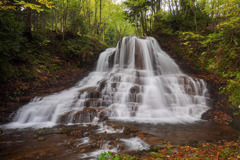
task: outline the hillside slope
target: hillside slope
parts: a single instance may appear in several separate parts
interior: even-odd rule
[[[165,51],[174,59],[184,72],[194,77],[203,79],[207,82],[212,101],[208,104],[213,108],[201,116],[202,118],[216,123],[235,126],[233,127],[240,129],[239,120],[240,120],[238,106],[235,104],[239,102],[238,101],[237,96],[233,97],[234,92],[238,92],[237,87],[233,88],[229,88],[233,90],[226,93],[226,89],[233,84],[230,83],[231,80],[238,80],[229,77],[223,76],[221,72],[219,73],[216,72],[225,66],[223,65],[215,69],[209,69],[207,64],[204,65],[201,59],[201,54],[199,54],[203,52],[205,53],[209,51],[201,45],[200,40],[193,36],[189,36],[190,32],[185,35],[185,37],[181,37],[178,33],[174,34],[170,34],[165,32],[158,28],[153,35],[159,42],[164,51]],[[232,73],[234,69],[235,69],[237,73],[237,68],[232,68]],[[235,98],[235,100],[231,102],[231,98]],[[187,40],[187,45],[185,44]],[[188,38],[186,41],[186,37]]]
[[[5,65],[1,63],[1,72],[0,111],[0,123],[8,122],[11,118],[12,114],[21,106],[27,103],[35,96],[41,96],[63,90],[72,86],[80,79],[85,76],[88,72],[92,70],[100,52],[107,48],[106,45],[91,37],[83,37],[67,35],[65,41],[62,41],[61,35],[59,35],[54,32],[48,32],[47,34],[41,35],[37,33],[33,33],[30,37],[25,37],[29,40],[21,45],[22,51],[17,55],[21,55],[21,57],[16,56],[5,62]]]

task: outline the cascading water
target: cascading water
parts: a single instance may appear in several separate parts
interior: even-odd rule
[[[118,43],[117,47],[108,49],[101,54],[97,64],[96,71],[92,72],[86,77],[73,87],[56,94],[50,95],[43,98],[36,98],[28,104],[19,109],[16,114],[12,123],[7,125],[11,127],[50,126],[59,123],[72,123],[91,122],[96,117],[100,118],[106,116],[115,119],[144,122],[165,122],[169,123],[188,122],[193,122],[200,119],[202,113],[207,110],[206,100],[208,96],[208,92],[204,81],[200,79],[192,78],[182,73],[176,63],[162,50],[155,39],[151,37],[142,38],[132,37],[125,37]]]

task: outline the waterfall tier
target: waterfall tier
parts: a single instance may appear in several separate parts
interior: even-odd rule
[[[41,98],[36,98],[26,105],[19,109],[14,118],[14,122],[8,125],[17,126],[54,125],[60,123],[73,123],[92,122],[96,117],[101,120],[108,117],[113,119],[128,120],[126,121],[179,123],[184,122],[192,122],[200,120],[201,114],[208,109],[206,102],[208,98],[208,91],[205,83],[203,80],[190,77],[182,73],[177,64],[162,50],[155,39],[151,37],[142,38],[134,37],[124,37],[118,44],[116,48],[110,48],[102,52],[97,63],[96,70],[80,81],[73,87],[58,93]]]

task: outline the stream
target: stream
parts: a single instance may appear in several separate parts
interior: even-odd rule
[[[173,145],[189,145],[193,146],[198,144],[200,142],[218,142],[223,140],[228,141],[236,140],[240,134],[240,132],[228,126],[219,125],[208,122],[200,122],[189,124],[152,124],[131,122],[113,121],[110,120],[104,123],[69,125],[61,125],[50,128],[30,129],[32,128],[18,129],[5,129],[0,131],[0,154],[1,160],[7,160],[11,159],[18,160],[38,159],[45,160],[54,160],[58,159],[62,160],[97,159],[101,153],[110,151],[116,153],[124,153],[132,155],[144,156],[152,148],[167,145],[168,141]]]

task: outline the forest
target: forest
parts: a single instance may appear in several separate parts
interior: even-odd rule
[[[206,79],[210,78],[212,82],[216,82],[219,94],[222,95],[224,103],[220,103],[216,106],[219,110],[216,123],[226,118],[224,125],[230,123],[235,118],[238,123],[240,123],[240,0],[0,0],[0,79],[2,91],[1,92],[1,106],[7,106],[11,105],[8,101],[19,101],[23,95],[33,88],[38,88],[42,84],[46,83],[50,84],[50,81],[59,79],[64,74],[63,70],[72,72],[78,69],[89,69],[89,66],[95,63],[100,52],[107,48],[116,46],[118,41],[125,36],[151,36],[156,38],[164,49],[171,50],[173,56],[181,57],[181,60],[188,63],[195,70],[204,74],[201,78]],[[5,114],[9,114],[7,110]],[[205,156],[208,154],[204,152]],[[234,153],[233,157],[237,155]]]
[[[93,52],[89,50],[90,43],[89,39],[95,39],[108,46],[115,46],[118,40],[127,35],[146,36],[156,36],[160,34],[165,34],[176,37],[179,41],[176,51],[178,51],[182,48],[181,56],[193,63],[195,67],[204,70],[210,74],[218,75],[227,81],[226,85],[221,88],[220,92],[228,95],[235,114],[239,114],[240,106],[240,93],[240,73],[239,69],[240,63],[239,51],[240,35],[240,18],[239,14],[240,10],[240,2],[237,0],[137,0],[127,0],[122,3],[110,0],[27,0],[23,1],[17,0],[1,0],[0,3],[0,38],[1,36],[0,45],[1,57],[0,61],[1,81],[3,82],[11,78],[24,77],[34,77],[39,72],[36,70],[55,70],[61,66],[55,64],[56,59],[50,60],[47,52],[43,48],[54,44],[56,48],[61,47],[56,56],[68,61],[77,57],[82,60],[76,65],[81,65],[90,60]],[[79,47],[78,43],[83,43],[83,47]],[[48,65],[51,60],[52,66]],[[57,42],[59,46],[56,47]]]

